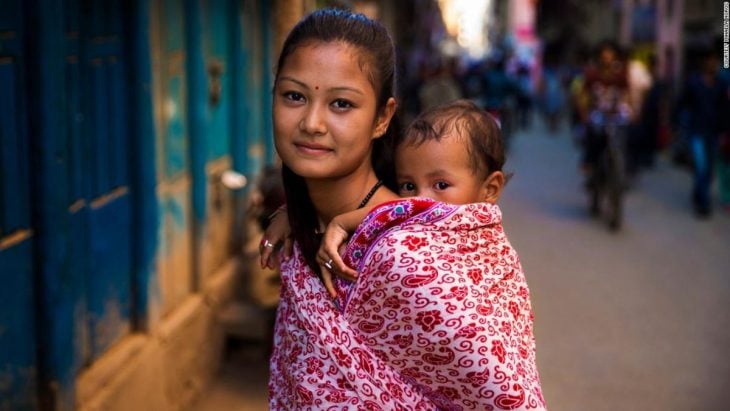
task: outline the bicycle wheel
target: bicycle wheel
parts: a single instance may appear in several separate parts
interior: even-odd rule
[[[606,193],[606,217],[609,228],[613,231],[621,229],[622,221],[624,186],[624,163],[620,148],[616,139],[618,136],[614,134],[608,136],[608,143],[606,153],[606,184],[605,189]],[[616,130],[612,130],[611,133],[616,133]]]

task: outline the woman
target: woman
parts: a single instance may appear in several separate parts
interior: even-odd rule
[[[476,409],[544,409],[534,362],[529,301],[523,279],[503,271],[489,285],[475,280],[481,257],[477,245],[490,239],[480,215],[466,211],[462,220],[461,208],[425,200],[396,200],[389,146],[395,109],[395,55],[391,38],[381,25],[363,16],[342,11],[320,10],[304,18],[289,34],[279,59],[274,89],[273,114],[275,145],[281,158],[290,224],[295,245],[293,254],[281,263],[282,285],[271,364],[270,405],[272,409]],[[365,268],[344,313],[329,299],[320,275],[330,261],[316,261],[320,233],[335,215],[380,203],[356,232],[348,258]],[[424,288],[445,277],[454,282],[451,294],[423,295]],[[502,268],[518,263],[512,250],[491,250],[489,255],[503,262]],[[466,267],[472,268],[471,286],[457,275],[441,276],[448,267],[466,275]],[[422,253],[430,240],[439,248],[445,240],[462,256],[445,247]],[[447,241],[442,234],[459,225],[462,233]],[[407,243],[394,257],[393,241]],[[455,309],[468,311],[464,318],[454,320]],[[446,262],[427,264],[443,256]],[[471,290],[481,295],[474,299]]]

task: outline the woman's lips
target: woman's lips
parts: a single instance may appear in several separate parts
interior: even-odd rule
[[[301,143],[294,143],[295,146],[300,152],[311,155],[321,155],[329,153],[333,151],[333,150],[325,146],[315,144]]]

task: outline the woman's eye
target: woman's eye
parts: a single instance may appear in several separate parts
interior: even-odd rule
[[[446,182],[440,181],[441,182],[437,182],[434,186],[437,190],[444,190],[451,186],[447,183]]]
[[[401,183],[399,187],[399,190],[402,192],[410,192],[415,190],[415,184],[408,182],[404,183]]]
[[[300,101],[304,100],[304,96],[300,93],[291,91],[287,92],[284,92],[283,95],[287,100],[296,101]]]
[[[342,99],[336,99],[332,104],[335,108],[340,109],[348,109],[353,107],[352,103],[346,100]]]

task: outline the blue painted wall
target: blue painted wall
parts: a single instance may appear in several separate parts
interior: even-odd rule
[[[30,204],[29,152],[26,101],[23,87],[27,63],[23,48],[25,37],[22,2],[2,0],[0,4],[0,88],[0,170],[0,303],[0,382],[0,410],[31,410],[36,408],[36,382],[38,367],[35,326],[33,242],[35,238],[31,225]]]
[[[270,25],[260,19],[269,17],[269,2],[257,1],[250,14],[251,3],[234,0],[159,0],[166,17],[179,23],[162,26],[166,49],[162,59],[179,59],[183,69],[165,78],[168,96],[179,103],[180,111],[170,116],[158,141],[153,119],[151,35],[150,0],[0,0],[0,193],[0,326],[0,410],[75,409],[75,382],[80,373],[130,332],[148,330],[151,301],[161,298],[156,262],[160,255],[159,233],[161,200],[157,196],[158,178],[171,179],[188,172],[192,182],[190,197],[196,231],[206,223],[206,166],[213,161],[230,156],[232,167],[252,177],[270,154],[270,104],[266,101],[270,88],[270,60]],[[211,65],[220,65],[221,102],[210,104]],[[263,158],[252,159],[249,148],[254,143],[265,144]],[[241,221],[242,209],[236,210],[236,221]],[[204,241],[197,231],[195,241]]]

